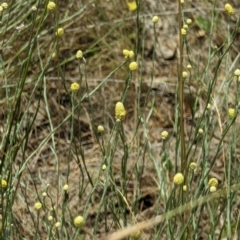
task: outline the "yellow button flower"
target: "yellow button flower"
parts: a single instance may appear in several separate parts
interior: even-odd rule
[[[161,134],[162,139],[165,140],[168,136],[169,135],[167,131],[163,131]]]
[[[178,185],[182,184],[184,181],[184,177],[182,173],[179,173],[175,174],[175,175],[173,179],[173,182]]]
[[[104,132],[104,127],[101,125],[99,125],[97,129],[98,132],[100,133]]]
[[[130,49],[128,56],[131,60],[134,56],[134,52],[131,50]]]
[[[8,8],[8,4],[5,2],[4,1],[1,5],[1,8],[2,6],[5,10],[6,9]]]
[[[131,234],[131,239],[136,239],[134,240],[139,239],[140,239],[141,235],[141,231],[137,231]]]
[[[129,69],[132,71],[133,71],[137,70],[138,66],[139,65],[135,62],[131,62],[129,65]]]
[[[65,184],[63,187],[64,192],[65,191],[68,191],[69,187],[68,184]]]
[[[208,183],[209,188],[210,187],[214,187],[212,186],[217,187],[218,185],[218,180],[215,178],[211,178]]]
[[[71,91],[74,92],[78,92],[80,88],[80,85],[79,84],[75,82],[76,83],[72,83],[71,86]]]
[[[3,179],[1,181],[1,186],[2,188],[6,188],[7,186],[7,181]]]
[[[188,18],[190,19],[186,19],[188,20],[186,21],[188,25],[192,24],[192,19]]]
[[[78,50],[76,54],[76,58],[79,59],[83,57],[83,54],[81,50]]]
[[[35,203],[34,207],[36,210],[40,210],[42,208],[42,204],[40,202],[36,202],[38,203]]]
[[[181,30],[181,34],[184,35],[186,35],[187,32],[186,29],[182,28]]]
[[[61,37],[64,35],[64,29],[62,28],[58,28],[56,32],[56,36]]]
[[[122,102],[117,102],[115,108],[115,117],[117,121],[120,121],[124,119],[126,115],[126,111],[124,106]]]
[[[225,4],[225,11],[226,11],[228,15],[233,15],[234,13],[233,7],[229,4],[227,4],[229,3]]]
[[[187,186],[185,184],[183,187],[183,191],[187,191]]]
[[[85,221],[83,217],[82,216],[78,216],[74,219],[74,223],[75,227],[81,228],[85,223]]]
[[[159,18],[157,17],[159,16],[153,16],[152,21],[153,23],[157,23]]]
[[[189,165],[190,169],[194,170],[194,168],[195,170],[197,166],[195,162],[191,162]]]
[[[137,9],[137,5],[135,0],[130,0],[132,1],[128,0],[127,0],[127,4],[130,11],[133,11]]]
[[[240,69],[236,69],[234,72],[235,77],[236,76],[240,76]]]
[[[47,4],[47,9],[50,11],[55,9],[56,7],[56,5],[53,1],[49,1],[48,6]]]
[[[189,77],[188,76],[188,73],[185,71],[182,72],[182,77],[185,78]]]
[[[228,111],[228,115],[231,120],[234,116],[235,114],[235,109],[231,108],[229,108]]]

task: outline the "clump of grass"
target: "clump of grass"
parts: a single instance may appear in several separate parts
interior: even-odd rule
[[[118,12],[115,3],[103,1],[70,2],[66,3],[50,1],[30,1],[24,5],[20,2],[2,3],[0,8],[1,18],[1,33],[4,37],[1,42],[1,126],[0,164],[1,178],[1,239],[96,239],[121,239],[125,237],[136,239],[182,238],[187,239],[225,237],[229,239],[239,235],[239,216],[234,213],[237,206],[240,174],[238,169],[239,103],[239,54],[234,47],[240,25],[240,20],[235,14],[238,10],[229,4],[222,5],[207,3],[209,7],[195,15],[188,8],[188,2],[179,1],[178,5],[165,6],[174,8],[180,25],[164,20],[165,12],[156,4],[157,13],[151,10],[152,1],[128,0]],[[176,28],[178,46],[172,59],[159,58],[161,29],[161,21]],[[162,80],[159,64],[164,64],[169,70],[163,89],[154,88],[155,83]],[[212,46],[215,36],[221,34],[223,41],[221,46]],[[218,21],[222,21],[221,33],[218,28]],[[159,123],[163,119],[169,123],[165,125]],[[167,79],[171,76],[175,76],[174,82]],[[170,105],[165,104],[166,97]],[[199,41],[202,48],[199,52]],[[174,107],[170,108],[172,100]]]

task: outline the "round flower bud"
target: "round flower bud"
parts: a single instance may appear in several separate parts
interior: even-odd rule
[[[101,125],[99,125],[97,129],[98,133],[100,133],[104,132],[104,127]]]
[[[71,86],[71,91],[74,92],[78,92],[80,88],[80,85],[79,84],[75,82],[76,83],[72,83]]]
[[[36,202],[38,203],[35,203],[34,207],[36,210],[40,210],[42,208],[42,204],[40,202]]]
[[[2,6],[0,6],[0,13],[4,11],[2,10],[4,10]]]
[[[195,170],[197,166],[195,162],[191,162],[189,165],[190,169],[194,170],[194,168]]]
[[[163,131],[161,134],[162,139],[165,140],[168,136],[169,135],[167,131]]]
[[[2,188],[6,188],[7,186],[7,181],[3,179],[1,181],[1,186]]]
[[[134,53],[131,49],[128,54],[128,56],[131,60],[134,56]]]
[[[56,32],[56,36],[58,37],[62,37],[64,34],[64,29],[62,28],[58,28]]]
[[[83,54],[81,50],[78,50],[76,54],[76,58],[79,59],[83,57]]]
[[[52,221],[53,219],[53,218],[50,214],[48,217],[48,221]]]
[[[137,231],[131,234],[131,239],[136,239],[134,240],[139,239],[140,239],[141,235],[141,231]]]
[[[190,19],[186,19],[188,20],[186,21],[188,25],[192,24],[192,19],[188,18]]]
[[[183,29],[187,30],[188,29],[188,25],[186,24],[184,24],[183,27]]]
[[[183,187],[183,191],[187,191],[187,186],[185,184]]]
[[[6,9],[8,8],[8,4],[5,2],[4,1],[1,5],[1,8],[2,6],[5,10]]]
[[[181,30],[181,34],[184,35],[186,35],[187,32],[186,29],[182,28]]]
[[[231,120],[234,116],[235,114],[235,109],[231,108],[229,108],[228,111],[228,115]]]
[[[37,11],[37,7],[36,6],[32,6],[31,10],[33,11]]]
[[[173,182],[178,185],[182,184],[184,181],[184,177],[182,173],[179,173],[175,174],[175,175],[173,179]]]
[[[203,132],[204,132],[202,128],[199,128],[198,132],[199,134],[203,134]]]
[[[45,193],[44,191],[42,194],[43,197],[46,197],[47,195],[46,191]]]
[[[213,186],[216,187],[218,186],[218,180],[215,178],[211,178],[208,183],[208,186],[211,187]]]
[[[106,166],[107,165],[103,164],[102,169],[103,171],[106,170]]]
[[[153,23],[157,23],[159,18],[157,17],[159,16],[153,16],[152,21]]]
[[[56,222],[55,225],[56,228],[58,228],[62,225],[61,224],[60,222]]]
[[[207,105],[207,109],[211,109],[211,104],[209,102]]]
[[[184,4],[184,0],[180,0],[180,3],[183,4]]]
[[[120,121],[124,119],[126,115],[126,111],[122,102],[117,102],[115,108],[115,117],[117,121]]]
[[[227,4],[229,3],[225,4],[225,11],[226,11],[228,15],[233,15],[234,13],[233,7],[229,4]]]
[[[236,76],[240,76],[240,69],[236,69],[234,72],[235,77]]]
[[[185,71],[182,72],[182,77],[185,78],[189,77],[188,76],[188,73]]]
[[[132,71],[133,71],[137,70],[138,66],[139,65],[135,62],[131,62],[129,65],[129,69]]]
[[[74,219],[74,223],[75,227],[81,228],[85,223],[85,221],[83,217],[82,216],[78,216]]]
[[[216,187],[215,186],[211,186],[210,188],[210,192],[216,192]]]
[[[69,186],[67,185],[69,184],[65,184],[63,187],[64,192],[65,191],[68,191]]]
[[[123,53],[124,57],[127,58],[128,58],[129,54],[129,50],[125,49],[124,48]]]
[[[47,9],[50,10],[50,11],[55,9],[56,8],[56,4],[52,1],[49,1],[48,6],[47,4]]]
[[[128,0],[127,0],[127,4],[130,11],[133,11],[137,9],[137,5],[135,0],[130,0],[132,1]]]
[[[189,63],[187,66],[187,69],[191,69],[192,67]]]

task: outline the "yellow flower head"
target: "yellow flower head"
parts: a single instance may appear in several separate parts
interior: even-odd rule
[[[186,19],[188,20],[186,21],[188,25],[192,24],[192,19],[188,18],[190,19]]]
[[[81,50],[78,50],[76,54],[76,58],[79,59],[83,57],[83,54]]]
[[[130,0],[132,1],[128,0],[127,0],[127,4],[130,11],[133,11],[137,9],[137,5],[135,0]]]
[[[63,187],[64,192],[65,191],[68,191],[69,187],[68,184],[65,184]]]
[[[102,169],[103,171],[107,169],[105,168],[108,167],[104,164],[103,163]]]
[[[226,11],[228,15],[233,15],[234,13],[233,7],[229,4],[227,4],[229,3],[225,4],[225,11]]]
[[[130,49],[128,56],[131,60],[134,56],[134,52],[131,50]]]
[[[184,35],[186,35],[187,32],[186,29],[182,28],[181,30],[181,34]]]
[[[137,70],[138,66],[139,65],[135,62],[131,62],[129,65],[129,69],[132,71],[133,71]]]
[[[184,181],[184,177],[182,173],[179,173],[175,174],[175,175],[173,179],[173,182],[178,185],[182,184]]]
[[[195,162],[191,162],[189,165],[190,169],[194,170],[194,168],[195,170],[197,166]]]
[[[2,8],[7,9],[8,8],[8,4],[5,2],[4,1],[1,5]]]
[[[202,128],[199,128],[198,132],[199,134],[203,134],[204,132]]]
[[[183,27],[183,29],[187,30],[188,29],[188,25],[186,24],[184,24]]]
[[[218,180],[215,178],[211,178],[208,183],[209,188],[210,187],[214,187],[212,186],[217,187],[218,185]]]
[[[159,16],[153,16],[152,21],[153,23],[157,23],[159,18],[157,17]]]
[[[140,239],[141,235],[141,231],[137,231],[131,234],[131,239]]]
[[[76,83],[72,83],[71,86],[71,91],[74,92],[78,92],[80,88],[80,85],[79,84],[75,82]]]
[[[62,225],[61,224],[60,222],[56,222],[55,225],[56,228],[58,228]]]
[[[207,105],[207,109],[211,109],[211,104],[209,102]]]
[[[75,227],[81,228],[85,223],[85,221],[83,217],[82,216],[78,216],[74,219],[74,223]]]
[[[180,3],[183,4],[184,4],[184,0],[180,0]]]
[[[167,131],[163,131],[161,134],[162,139],[165,140],[168,136],[169,135]]]
[[[62,37],[64,34],[64,29],[62,28],[58,28],[56,32],[56,36],[58,37]]]
[[[235,109],[231,108],[229,108],[228,111],[228,115],[231,120],[234,116],[235,114]]]
[[[216,192],[216,187],[215,186],[211,186],[210,188],[210,192]]]
[[[1,181],[1,186],[2,188],[6,188],[7,186],[7,181],[3,179]]]
[[[187,66],[187,69],[191,69],[192,67],[189,63]]]
[[[36,210],[40,210],[42,208],[42,204],[40,202],[36,202],[38,203],[35,203],[34,207]]]
[[[188,76],[188,73],[185,71],[182,72],[182,77],[185,78],[189,77]]]
[[[124,106],[122,102],[117,102],[115,108],[115,117],[117,121],[120,121],[124,119],[126,115],[126,111]]]
[[[99,125],[97,129],[98,132],[100,133],[104,132],[104,127],[101,125]]]
[[[235,77],[236,76],[240,76],[240,69],[236,69],[234,72]]]
[[[52,221],[53,219],[53,218],[50,214],[48,217],[48,221]]]
[[[53,1],[49,1],[48,6],[47,4],[47,9],[50,11],[55,9],[56,7],[56,5]]]
[[[187,191],[187,186],[185,184],[183,187],[183,191]]]
[[[45,193],[44,191],[42,194],[43,197],[46,197],[47,195],[46,191]]]
[[[123,51],[123,56],[124,54],[125,58],[128,58],[129,54],[129,50],[125,49]]]
[[[4,10],[2,6],[0,6],[0,13],[4,11],[2,10]]]

